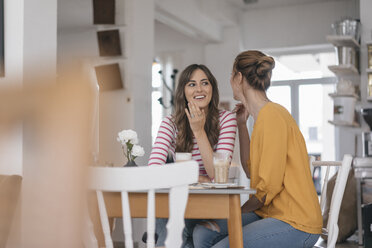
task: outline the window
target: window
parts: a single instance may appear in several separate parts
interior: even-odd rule
[[[336,60],[335,53],[333,52],[324,52],[320,53],[314,53],[296,54],[286,55],[274,56],[275,62],[275,67],[273,71],[272,81],[293,80],[299,80],[321,78],[334,77],[334,74],[328,70],[328,65],[335,64]]]
[[[152,66],[152,143],[155,143],[156,136],[162,120],[164,117],[171,114],[173,109],[172,100],[173,89],[175,86],[175,82],[176,74],[178,71],[173,68],[173,61],[167,57],[160,62],[159,63],[160,59],[155,59]]]
[[[308,151],[311,154],[320,154],[323,160],[325,156],[330,158],[334,152],[334,142],[334,129],[333,125],[329,124],[328,121],[333,119],[333,103],[328,94],[334,92],[334,86],[330,84],[310,84],[306,85],[299,85],[299,125],[306,142]]]
[[[283,106],[290,112],[291,112],[291,90],[290,86],[285,85],[283,86],[277,86],[269,87],[268,92],[267,90],[267,95],[270,100],[279,104]]]
[[[156,62],[154,62],[152,66],[152,119],[152,143],[154,143],[156,138],[157,132],[162,120],[163,116],[163,108],[161,104],[160,104],[158,100],[162,95],[162,87],[161,76],[159,72],[162,68],[160,63]]]
[[[336,59],[334,52],[328,51],[322,52],[314,52],[290,54],[282,54],[273,56],[276,62],[272,77],[272,85],[267,92],[269,99],[282,105],[290,112],[298,124],[305,140],[309,154],[320,155],[322,160],[334,160],[335,156],[334,143],[334,126],[327,122],[333,119],[333,102],[331,98],[328,94],[333,92],[335,87],[334,84],[336,80],[333,73],[328,70],[328,65],[335,64]]]

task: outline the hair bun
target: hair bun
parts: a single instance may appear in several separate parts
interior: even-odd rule
[[[272,70],[275,66],[275,62],[273,58],[269,56],[264,56],[260,58],[259,57],[256,67],[256,72],[259,77],[263,77],[267,75],[268,73],[272,71]]]

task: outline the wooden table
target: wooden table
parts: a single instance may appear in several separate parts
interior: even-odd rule
[[[185,218],[194,219],[228,219],[228,227],[230,247],[239,248],[243,248],[242,225],[240,203],[240,194],[254,194],[255,190],[247,188],[245,189],[190,189],[188,201],[185,214]],[[147,194],[141,192],[129,193],[131,214],[132,218],[146,218],[147,214]],[[120,193],[105,192],[104,195],[108,216],[110,218],[122,218],[121,201]],[[156,217],[161,218],[168,218],[168,197],[167,190],[158,190],[155,197],[156,201]],[[104,247],[104,240],[98,213],[97,207],[95,207],[95,213],[93,219],[96,236],[100,247]]]

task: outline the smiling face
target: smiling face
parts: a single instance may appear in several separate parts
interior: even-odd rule
[[[211,84],[208,79],[207,75],[205,74],[203,70],[199,69],[196,69],[192,74],[189,81],[186,84],[184,88],[184,92],[187,102],[194,101],[200,109],[204,109],[207,110],[207,109],[212,97],[212,93],[213,89]]]

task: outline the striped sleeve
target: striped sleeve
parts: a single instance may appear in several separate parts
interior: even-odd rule
[[[237,128],[236,115],[228,111],[223,111],[220,118],[220,132],[218,141],[216,149],[216,151],[221,151],[229,153],[231,159],[234,149],[236,133]]]
[[[170,117],[165,117],[161,123],[158,132],[154,145],[153,145],[149,160],[148,165],[162,165],[166,163],[167,156],[169,152],[169,151],[174,150],[172,146],[172,141],[174,141],[175,140],[176,132],[175,124],[173,122]]]

